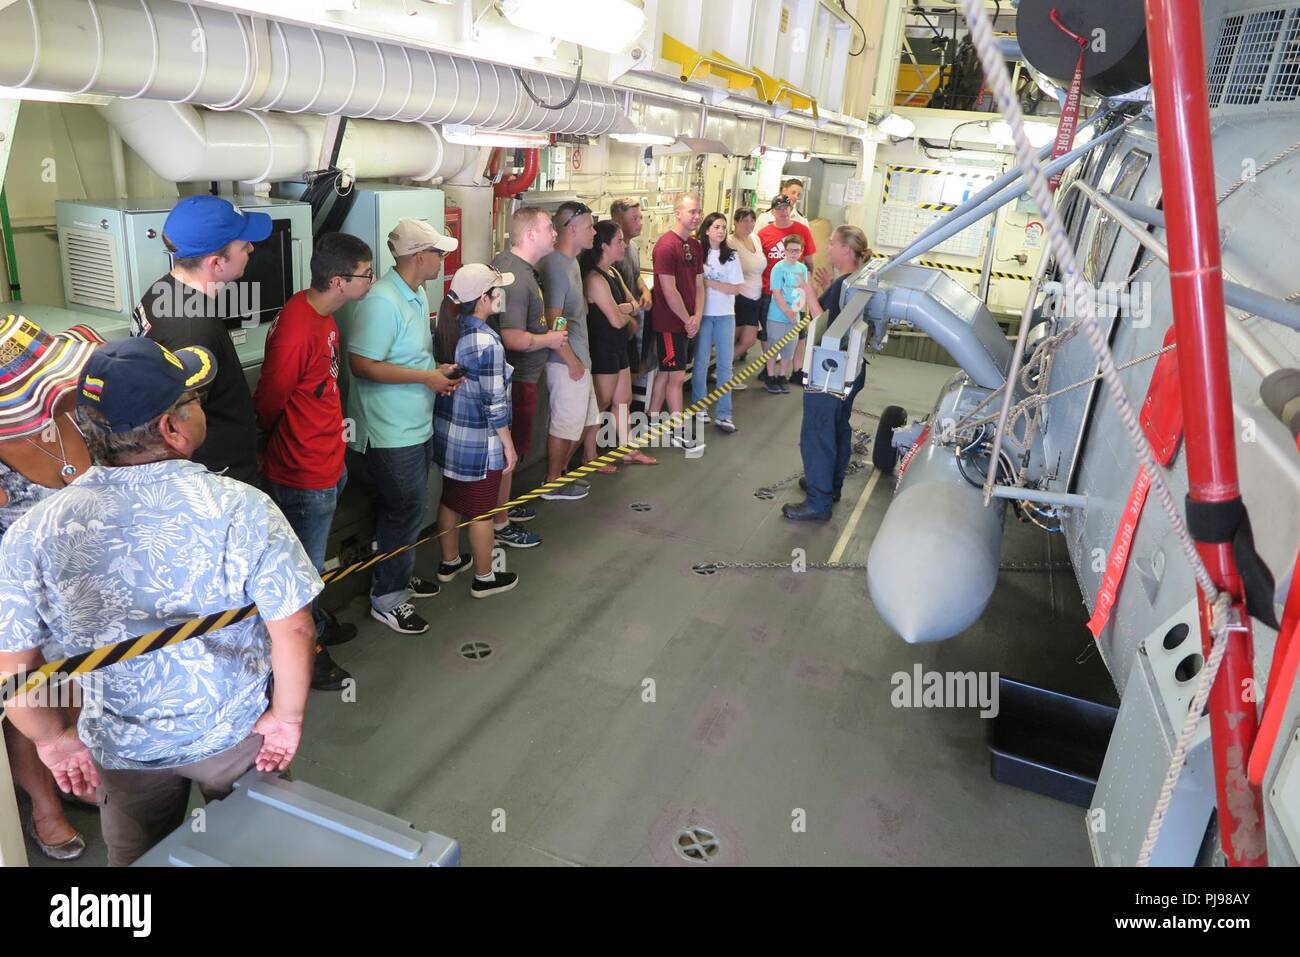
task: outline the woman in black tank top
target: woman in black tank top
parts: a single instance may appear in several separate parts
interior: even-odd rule
[[[594,245],[580,257],[588,308],[587,323],[592,362],[593,381],[602,421],[597,440],[606,439],[606,445],[624,445],[629,441],[629,411],[632,395],[628,348],[629,338],[635,335],[636,327],[633,316],[638,306],[613,264],[621,260],[627,248],[620,227],[610,219],[597,224]],[[624,458],[625,463],[654,465],[658,461],[637,450]],[[617,425],[616,439],[608,432],[606,413],[612,409]],[[600,467],[601,472],[616,472],[616,466]]]

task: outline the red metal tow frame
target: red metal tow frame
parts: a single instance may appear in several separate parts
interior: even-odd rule
[[[1228,358],[1211,136],[1206,91],[1201,9],[1198,0],[1146,0],[1146,19],[1170,265],[1170,281],[1184,409],[1186,463],[1190,497],[1200,503],[1226,502],[1239,496],[1234,420]],[[1229,633],[1227,650],[1209,699],[1211,734],[1221,843],[1229,865],[1267,866],[1262,797],[1247,777],[1247,764],[1259,725],[1253,693],[1244,702],[1244,690],[1253,686],[1253,645],[1243,588],[1229,544],[1196,543],[1215,586],[1231,595],[1241,628]],[[1210,654],[1209,610],[1202,593],[1200,614],[1204,655]]]

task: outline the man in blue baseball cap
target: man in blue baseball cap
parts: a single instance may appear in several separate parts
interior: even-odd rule
[[[256,485],[260,483],[256,456],[257,424],[251,395],[226,324],[227,319],[240,319],[238,298],[226,294],[243,275],[255,243],[269,237],[273,223],[267,214],[241,211],[224,198],[203,194],[182,198],[170,212],[163,226],[164,244],[173,257],[173,269],[148,288],[133,314],[132,335],[147,337],[175,351],[192,345],[204,348],[213,354],[219,371],[204,403],[208,422],[208,439],[192,458],[211,469]]]
[[[283,771],[297,752],[311,676],[316,631],[309,606],[324,585],[282,513],[263,492],[188,460],[207,438],[201,395],[221,374],[211,352],[194,346],[171,351],[145,338],[111,341],[87,360],[77,387],[77,420],[95,463],[59,494],[45,497],[8,528],[0,546],[0,673],[31,672],[45,663],[253,603],[258,615],[106,667],[80,679],[82,706],[77,714],[61,697],[19,698],[7,710],[16,727],[31,740],[62,791],[88,797],[102,787],[101,823],[110,865],[128,865],[185,821],[192,781],[206,800],[223,798],[246,770]]]

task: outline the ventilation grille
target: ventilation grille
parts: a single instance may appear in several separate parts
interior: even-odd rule
[[[123,308],[116,246],[110,234],[74,228],[65,228],[62,232],[63,241],[62,256],[64,271],[65,298],[68,302],[116,312]]]
[[[1291,101],[1300,97],[1300,7],[1291,7],[1228,16],[1222,20],[1217,44],[1210,64],[1207,86],[1210,107],[1242,106]]]

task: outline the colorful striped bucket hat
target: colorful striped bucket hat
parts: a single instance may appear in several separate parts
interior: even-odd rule
[[[33,321],[23,316],[11,314],[0,320],[0,441],[37,433],[51,420],[55,404],[64,393],[75,388],[82,369],[91,353],[105,341],[89,327],[75,326],[58,334],[49,334]]]

